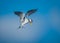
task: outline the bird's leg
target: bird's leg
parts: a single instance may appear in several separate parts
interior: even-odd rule
[[[22,28],[22,25],[21,25],[22,23],[20,23],[20,25],[19,28]],[[20,21],[21,22],[21,21]]]
[[[21,22],[20,25],[18,28],[18,29],[22,28]]]
[[[23,28],[22,24],[21,26],[20,24],[19,28]]]

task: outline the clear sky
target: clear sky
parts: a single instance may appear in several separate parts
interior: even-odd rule
[[[29,43],[60,43],[60,0],[0,0],[0,42],[3,43],[21,43],[19,42],[23,43],[21,42],[26,43],[24,42]],[[24,29],[16,29],[18,28],[20,24],[19,19],[19,17],[14,14],[14,11],[21,11],[25,13],[29,10],[31,10],[32,9],[38,9],[38,11],[30,16],[29,18],[33,19],[33,22],[31,27],[30,24],[26,24],[24,27]]]

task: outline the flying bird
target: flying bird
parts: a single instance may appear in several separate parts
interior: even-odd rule
[[[20,24],[19,28],[22,28],[25,24],[29,23],[32,24],[33,20],[28,18],[29,16],[37,11],[37,9],[33,9],[28,11],[27,12],[26,14],[22,12],[18,11],[16,11],[13,13],[20,17]]]

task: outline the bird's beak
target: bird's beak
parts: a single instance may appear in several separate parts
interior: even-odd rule
[[[32,23],[29,24],[32,25]]]

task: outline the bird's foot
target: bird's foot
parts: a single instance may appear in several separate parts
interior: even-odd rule
[[[19,26],[18,29],[20,29],[25,28],[23,26]]]
[[[19,26],[19,28],[23,28],[23,26]]]
[[[21,26],[18,27],[21,28]]]
[[[22,27],[20,26],[17,28],[20,29]]]

